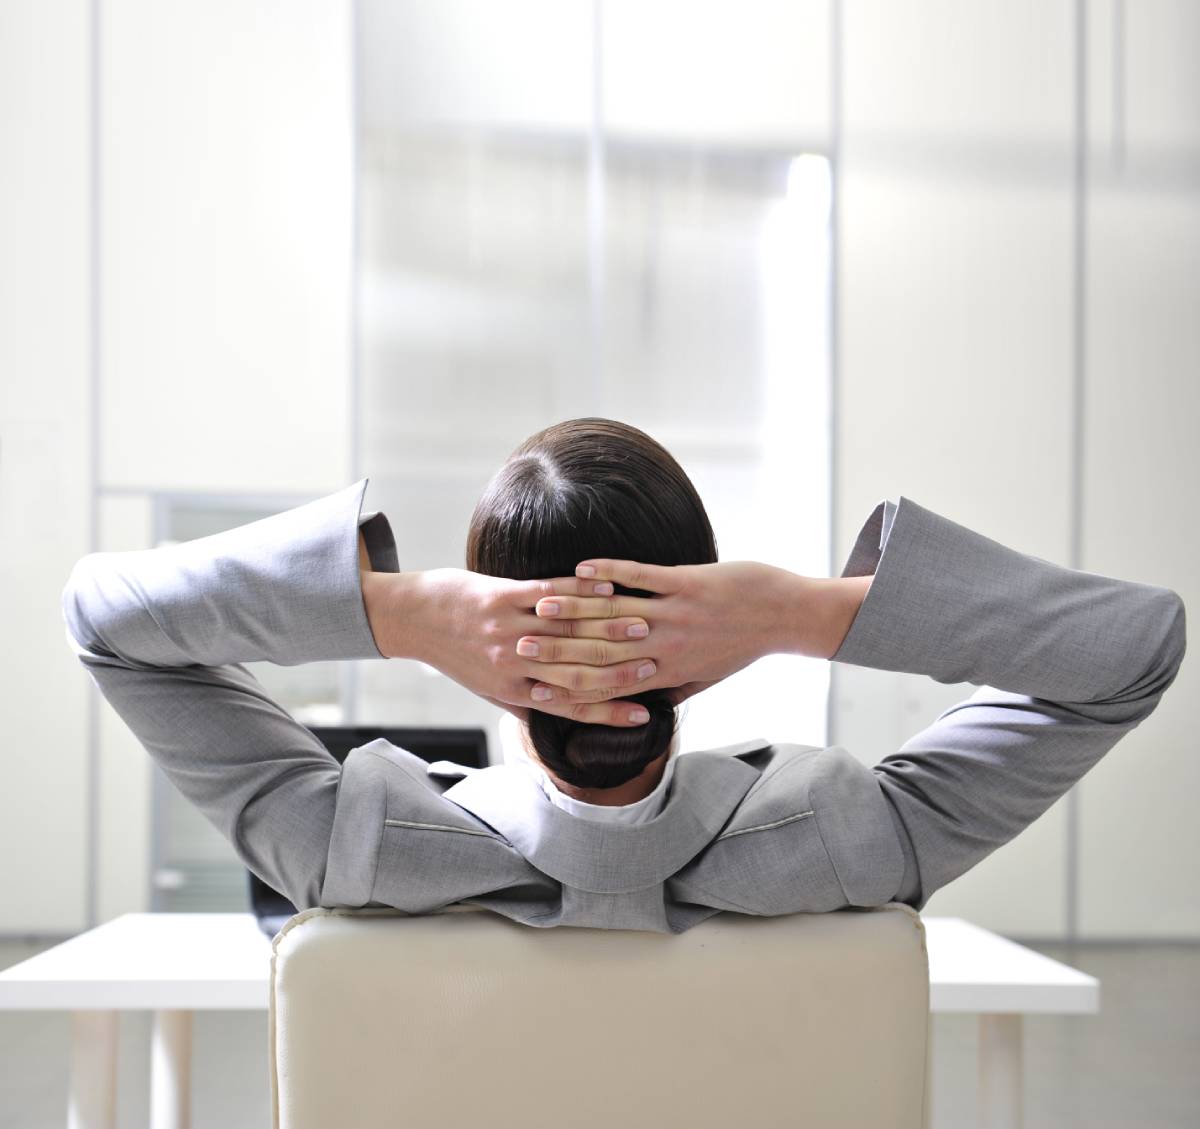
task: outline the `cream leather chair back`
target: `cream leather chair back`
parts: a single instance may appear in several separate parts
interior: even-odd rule
[[[474,907],[457,906],[434,915],[411,917],[387,910],[305,910],[288,921],[274,940],[270,1000],[272,1086],[276,1129],[675,1129],[800,1129],[928,1129],[929,984],[924,925],[908,906],[893,904],[876,909],[764,918],[722,913],[679,935],[578,928],[535,929]]]

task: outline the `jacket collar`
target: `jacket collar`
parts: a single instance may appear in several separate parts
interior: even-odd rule
[[[536,868],[567,886],[598,893],[622,893],[660,884],[679,870],[715,838],[761,773],[737,756],[769,746],[769,741],[756,739],[720,748],[680,754],[665,807],[657,816],[643,823],[630,825],[593,822],[572,815],[552,805],[532,775],[516,765],[495,765],[471,773],[441,794],[500,832]]]

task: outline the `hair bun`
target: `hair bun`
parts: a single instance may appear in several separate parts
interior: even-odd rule
[[[649,720],[641,725],[624,727],[582,722],[532,709],[529,716],[530,738],[539,759],[553,775],[567,784],[580,788],[609,788],[618,786],[636,777],[669,747],[676,729],[676,709],[664,688],[623,696],[622,700],[643,705],[650,713]]]

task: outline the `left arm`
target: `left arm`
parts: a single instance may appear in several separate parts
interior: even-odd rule
[[[68,642],[101,692],[174,784],[232,844],[244,864],[301,908],[319,904],[341,767],[313,734],[273,700],[243,662],[268,661],[287,666],[316,661],[383,658],[372,633],[359,577],[364,558],[374,572],[398,572],[396,548],[390,525],[382,513],[360,514],[367,479],[307,504],[222,533],[153,550],[91,553],[76,564],[61,595]]]
[[[320,904],[342,768],[318,739],[273,699],[243,663],[262,660],[287,667],[315,661],[419,657],[504,709],[528,700],[532,663],[511,653],[517,635],[539,621],[530,609],[547,591],[591,592],[595,585],[574,579],[514,582],[453,569],[400,573],[394,535],[384,513],[360,513],[368,477],[314,501],[221,533],[155,549],[91,553],[76,563],[61,595],[67,642],[107,700],[181,793],[229,840],[245,865],[301,908]],[[619,654],[584,671],[597,685],[627,686],[638,663]],[[630,704],[612,701],[586,707],[592,720],[624,718]],[[623,631],[631,619],[591,620],[598,632]],[[566,679],[582,668],[563,666],[555,676]]]

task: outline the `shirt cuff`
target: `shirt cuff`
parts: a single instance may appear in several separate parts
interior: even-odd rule
[[[854,545],[840,574],[842,578],[874,575],[890,533],[897,508],[897,504],[885,499],[878,503],[861,528]]]
[[[359,522],[359,529],[363,537],[372,571],[379,572],[399,572],[398,553],[394,535],[388,519],[382,511],[371,511],[361,515]]]

